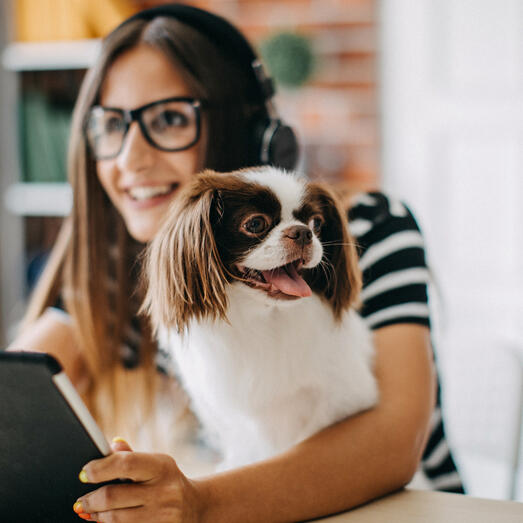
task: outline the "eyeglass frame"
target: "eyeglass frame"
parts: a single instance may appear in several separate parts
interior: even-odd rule
[[[159,150],[167,152],[177,152],[189,149],[199,141],[201,130],[201,114],[200,110],[203,105],[201,100],[191,97],[171,97],[154,101],[134,109],[124,109],[116,107],[111,107],[99,105],[95,105],[91,106],[83,126],[84,138],[96,161],[116,158],[121,152],[128,132],[131,125],[135,120],[138,124],[142,135],[151,146]],[[142,112],[149,108],[163,103],[176,102],[187,102],[191,104],[194,110],[195,114],[196,131],[194,140],[184,147],[178,148],[167,148],[157,145],[151,138],[148,133],[141,117]],[[98,157],[95,152],[88,135],[88,128],[89,118],[93,109],[100,108],[107,111],[113,111],[119,113],[123,116],[123,120],[125,127],[120,148],[114,155]]]

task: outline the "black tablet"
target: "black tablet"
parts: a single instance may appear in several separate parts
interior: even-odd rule
[[[0,521],[5,522],[16,522],[43,521],[56,523],[82,521],[73,512],[72,507],[77,498],[89,491],[98,487],[79,482],[78,474],[87,462],[111,453],[110,447],[91,415],[57,361],[50,355],[39,353],[0,351]]]

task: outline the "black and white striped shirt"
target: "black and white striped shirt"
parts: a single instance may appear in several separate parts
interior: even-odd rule
[[[371,329],[375,329],[394,324],[414,323],[430,327],[430,320],[427,291],[429,280],[429,271],[426,264],[423,238],[414,217],[406,206],[399,201],[391,199],[380,193],[363,193],[355,198],[349,212],[350,229],[358,244],[360,266],[363,272],[362,306],[361,313]],[[421,463],[420,470],[434,490],[463,493],[463,487],[446,440],[441,410],[440,386],[438,382],[437,402],[431,421],[431,433]]]

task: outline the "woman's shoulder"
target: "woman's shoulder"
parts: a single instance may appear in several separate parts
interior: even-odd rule
[[[372,329],[396,323],[414,323],[430,326],[427,299],[427,285],[430,279],[430,274],[426,264],[424,242],[418,225],[411,211],[403,202],[379,192],[357,194],[353,199],[349,211],[349,227],[355,240],[359,256],[359,265],[362,271],[363,281],[361,314]]]
[[[357,238],[359,242],[365,244],[379,241],[393,234],[411,232],[420,235],[420,229],[413,214],[407,205],[398,199],[381,192],[366,192],[357,194],[352,198],[348,213],[351,233]]]

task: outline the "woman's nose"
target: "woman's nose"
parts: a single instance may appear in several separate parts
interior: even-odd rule
[[[117,166],[122,171],[128,171],[135,172],[142,171],[149,168],[154,163],[154,151],[152,146],[148,143],[140,129],[138,122],[132,122],[124,139],[123,145],[117,158]]]

